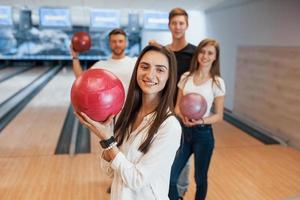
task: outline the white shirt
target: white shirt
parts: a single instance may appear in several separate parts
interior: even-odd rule
[[[199,85],[195,85],[193,79],[194,79],[194,75],[189,76],[187,80],[186,78],[189,73],[190,72],[185,72],[181,77],[179,83],[178,81],[178,86],[182,91],[184,96],[185,95],[189,93],[195,93],[200,94],[206,99],[207,105],[207,110],[204,116],[205,117],[211,115],[211,108],[215,97],[221,96],[225,96],[225,85],[224,80],[220,77],[216,77],[217,82],[218,80],[219,86],[214,83],[213,82],[212,78],[211,78],[207,81]]]
[[[132,73],[136,62],[137,58],[133,58],[126,56],[124,58],[120,59],[113,59],[111,58],[107,60],[102,61],[102,60],[95,63],[91,68],[105,69],[111,72],[117,76],[121,81],[124,87],[126,95],[128,90],[128,89],[131,78]]]
[[[120,151],[113,160],[109,163],[102,159],[102,167],[106,163],[107,167],[112,167],[109,169],[113,170],[113,181],[111,189],[111,200],[168,200],[169,183],[170,177],[171,167],[180,144],[181,132],[181,127],[176,117],[172,116],[168,117],[161,125],[154,137],[151,144],[150,148],[146,154],[143,153],[138,150],[139,147],[147,136],[149,126],[146,125],[153,121],[154,114],[150,114],[145,117],[137,129],[131,133],[129,138],[120,146]],[[108,173],[111,170],[105,169]]]

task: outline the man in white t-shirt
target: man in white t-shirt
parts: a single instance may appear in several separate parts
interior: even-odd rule
[[[111,72],[117,76],[122,82],[125,89],[126,95],[127,93],[130,81],[134,66],[136,62],[136,58],[132,58],[125,55],[125,50],[127,45],[126,34],[124,30],[118,28],[112,30],[109,34],[109,44],[112,52],[112,56],[108,60],[102,61],[102,60],[95,63],[91,68],[105,69]],[[75,52],[71,46],[72,64],[74,73],[77,78],[83,71],[82,67],[78,58],[78,52]]]

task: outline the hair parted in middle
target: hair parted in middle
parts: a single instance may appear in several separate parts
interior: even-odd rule
[[[174,109],[173,98],[175,94],[176,89],[177,73],[177,67],[176,58],[173,52],[169,49],[158,44],[153,45],[149,45],[145,47],[139,56],[136,62],[131,79],[125,104],[115,125],[114,129],[116,141],[117,141],[119,146],[126,140],[131,131],[130,128],[135,119],[140,108],[142,104],[142,91],[138,84],[137,79],[137,72],[140,62],[142,58],[147,52],[152,51],[160,52],[167,57],[169,65],[169,74],[168,79],[164,88],[160,93],[160,102],[154,111],[155,113],[150,125],[147,137],[142,143],[139,148],[140,152],[146,153],[150,147],[153,137],[158,130],[160,126],[169,116],[174,114]]]
[[[189,73],[187,77],[193,74],[199,69],[198,56],[199,54],[205,46],[209,46],[210,45],[214,47],[216,51],[216,58],[211,67],[210,72],[209,72],[212,78],[214,84],[215,83],[219,88],[220,86],[220,85],[216,78],[217,77],[221,77],[220,70],[220,49],[218,41],[217,41],[214,39],[207,38],[203,40],[198,44],[198,45],[191,61],[191,65],[189,69]]]

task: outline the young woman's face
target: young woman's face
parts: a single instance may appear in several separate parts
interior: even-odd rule
[[[155,51],[147,51],[142,57],[138,66],[137,73],[137,82],[144,94],[149,95],[156,95],[163,90],[169,77],[169,63],[167,57],[163,54],[159,52]]]
[[[211,67],[213,63],[216,59],[216,48],[212,45],[205,45],[200,51],[198,55],[198,62],[200,67]]]
[[[172,34],[173,38],[179,39],[185,36],[185,33],[188,27],[187,20],[186,22],[186,17],[182,15],[180,15],[172,17],[169,23],[169,28]]]

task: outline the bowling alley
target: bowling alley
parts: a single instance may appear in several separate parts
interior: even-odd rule
[[[0,0],[0,200],[300,200],[300,0],[165,0],[117,0],[113,1],[95,0]]]

